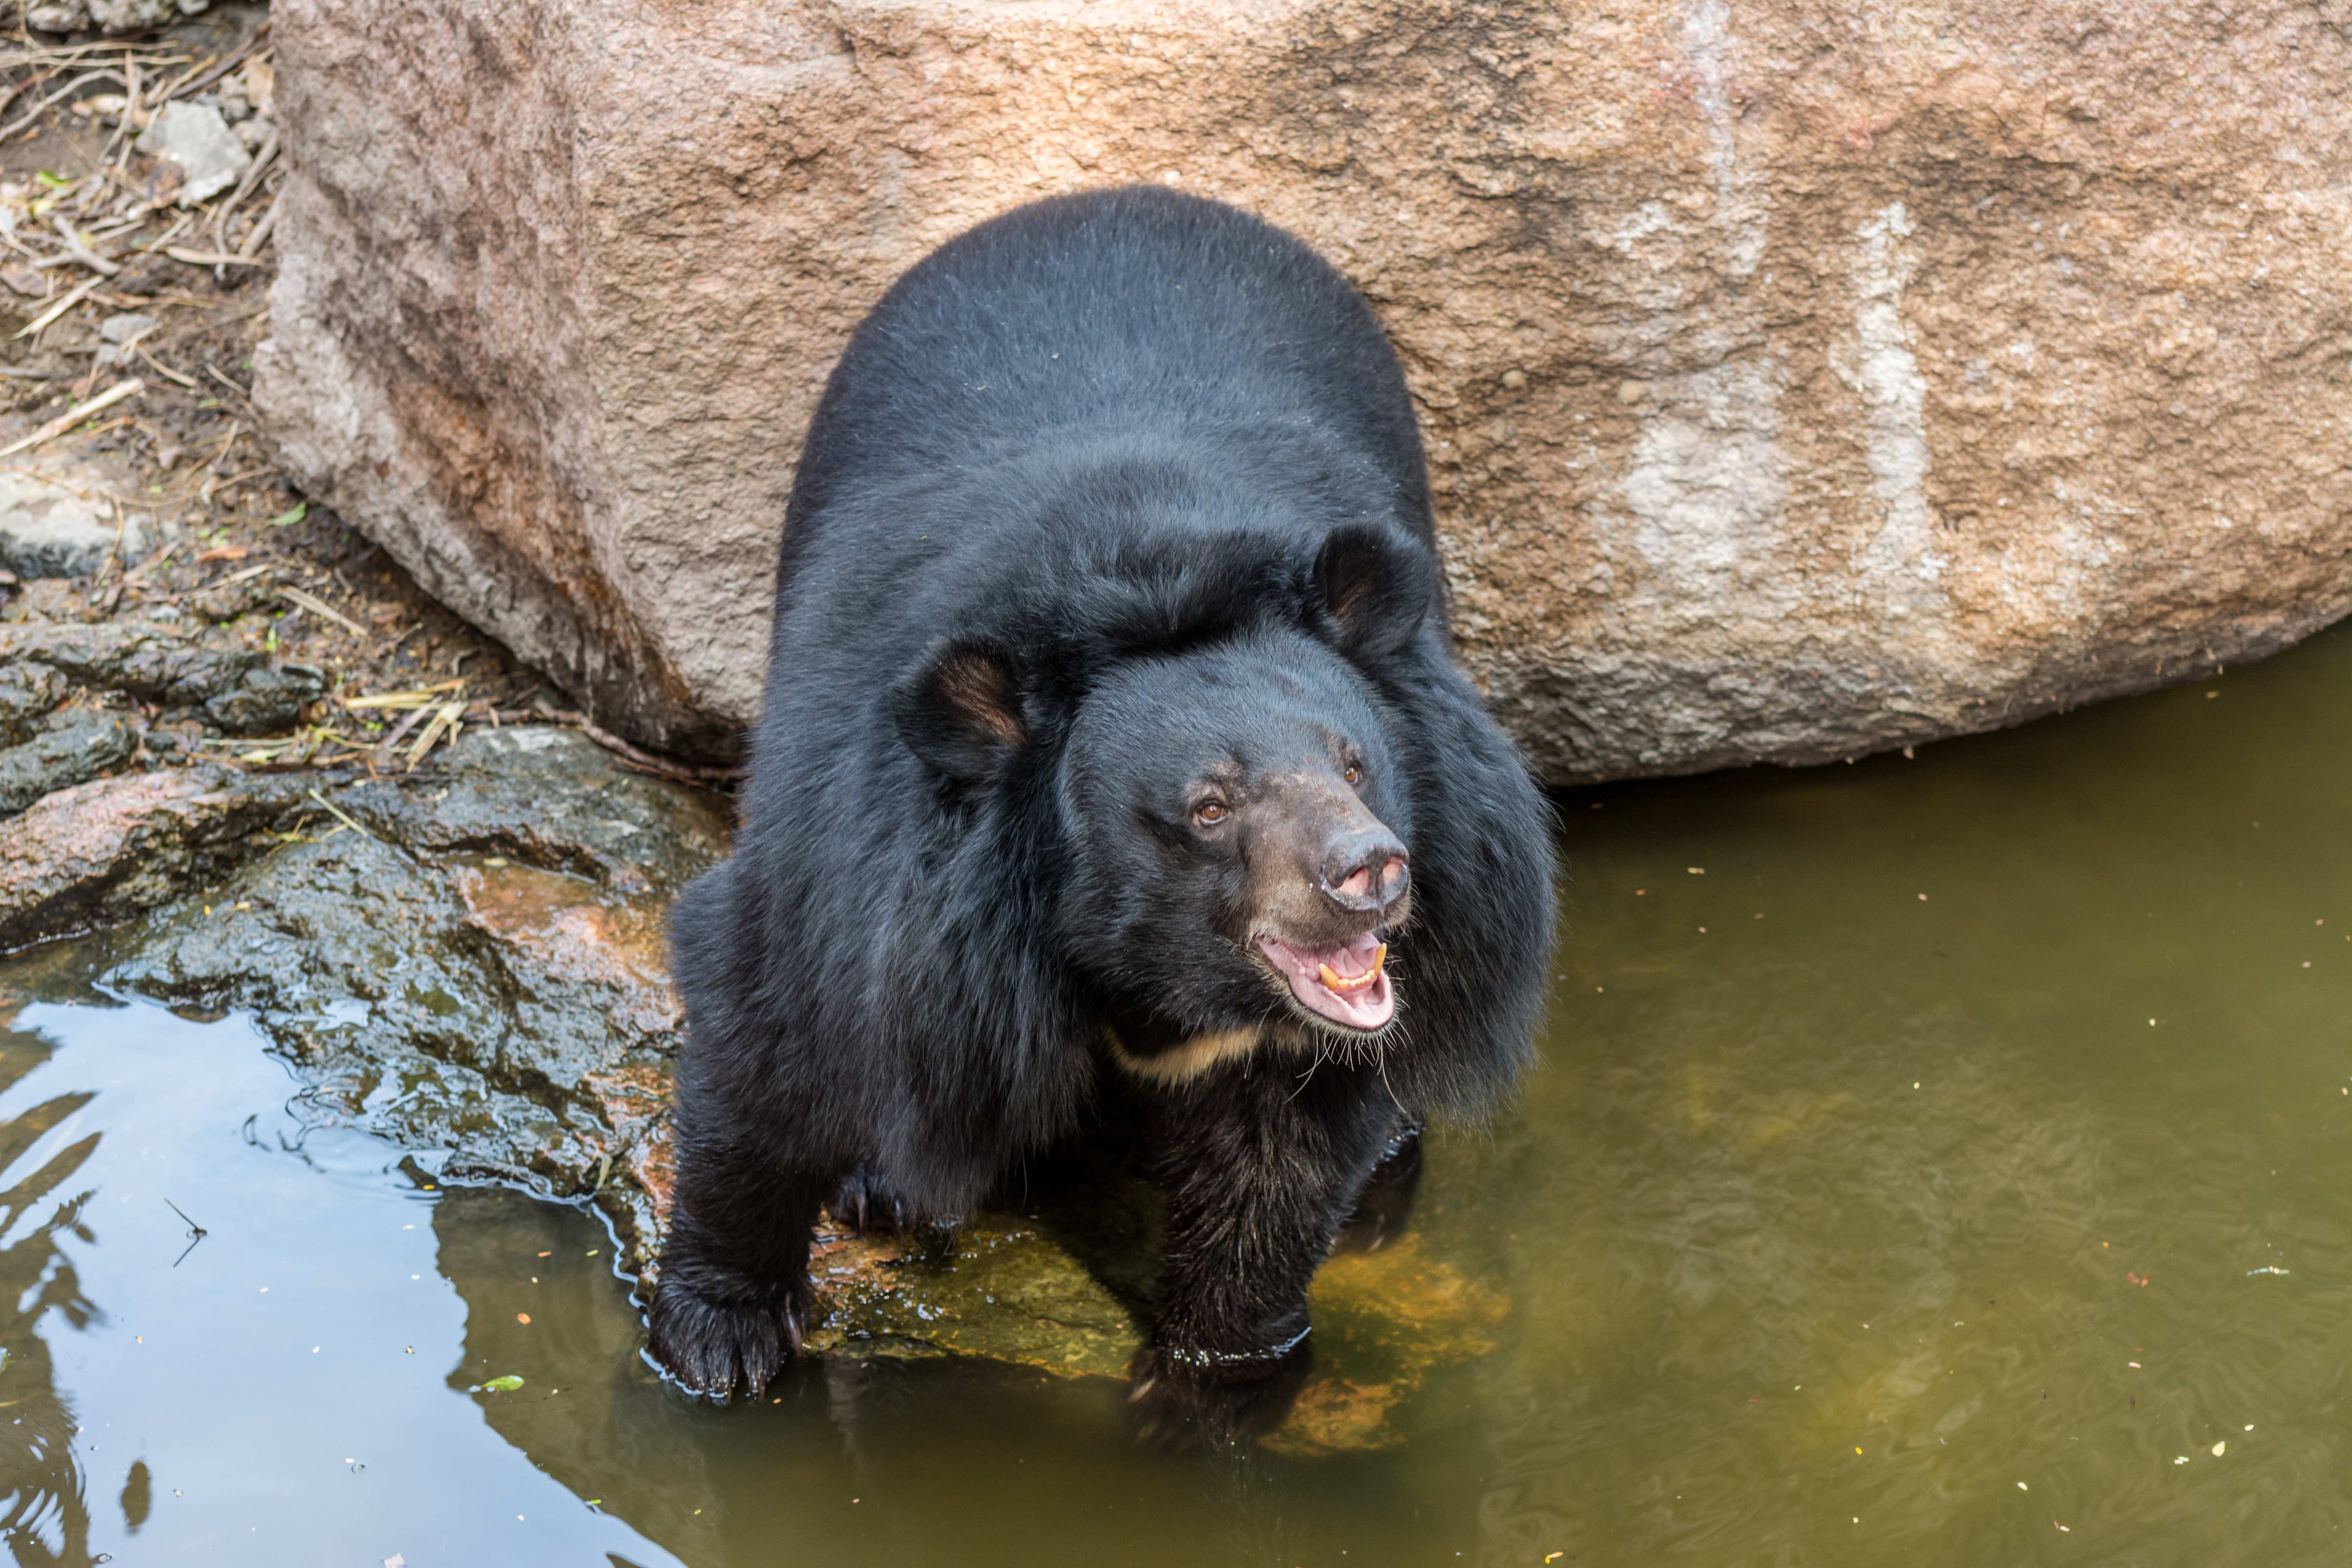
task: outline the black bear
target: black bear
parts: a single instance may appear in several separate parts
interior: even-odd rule
[[[751,742],[737,852],[683,895],[671,931],[688,1027],[677,1085],[677,1196],[647,1322],[652,1355],[689,1389],[759,1391],[799,1347],[812,1224],[845,1184],[901,1214],[961,1213],[1008,1169],[1086,1122],[1109,1073],[1149,1098],[1166,1206],[1164,1274],[1141,1384],[1245,1385],[1297,1365],[1307,1329],[1305,1289],[1382,1152],[1424,1111],[1473,1112],[1507,1086],[1529,1052],[1550,942],[1553,868],[1547,803],[1452,659],[1424,463],[1402,369],[1360,295],[1300,241],[1224,205],[1139,186],[1047,200],[982,224],[909,269],[854,333],[815,413],[786,514],[763,714]]]

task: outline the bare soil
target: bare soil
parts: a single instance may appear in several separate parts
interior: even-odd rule
[[[274,206],[283,172],[268,117],[272,77],[267,7],[236,2],[152,35],[131,38],[0,37],[0,447],[6,447],[128,379],[142,388],[51,439],[1,459],[0,467],[100,488],[121,510],[154,516],[153,544],[136,560],[117,552],[92,578],[1,581],[0,621],[150,618],[157,606],[174,606],[215,642],[226,639],[326,673],[326,696],[305,710],[304,727],[282,736],[210,742],[213,756],[250,766],[308,767],[358,761],[401,766],[429,728],[411,715],[462,702],[459,724],[567,720],[555,691],[504,648],[430,600],[395,562],[286,479],[258,436],[247,393],[254,349],[268,335]],[[180,206],[178,165],[136,150],[139,131],[166,100],[201,104],[253,124],[256,174],[194,207]],[[104,323],[131,314],[155,320],[126,346],[108,342]],[[199,754],[207,738],[192,733],[141,758]],[[82,295],[38,330],[27,331],[76,289]],[[390,694],[392,705],[351,708],[350,700]],[[406,721],[396,754],[381,743]],[[681,773],[640,754],[638,765]]]

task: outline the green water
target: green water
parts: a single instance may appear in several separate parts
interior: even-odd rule
[[[1130,1444],[1120,1387],[966,1364],[810,1365],[761,1406],[700,1409],[667,1394],[636,1360],[637,1326],[602,1229],[586,1215],[503,1193],[435,1190],[422,1167],[315,1116],[243,1020],[195,1022],[90,993],[68,955],[20,961],[0,981],[32,997],[0,1047],[0,1529],[20,1562],[532,1563],[860,1564],[2336,1563],[2352,1506],[2343,1385],[2352,1343],[2352,634],[2335,633],[2222,679],[1862,764],[1622,786],[1561,799],[1571,879],[1546,1065],[1497,1126],[1434,1140],[1414,1236],[1508,1304],[1491,1353],[1433,1372],[1399,1411],[1390,1447],[1332,1458],[1170,1458]],[[188,1246],[167,1195],[209,1229]],[[525,1380],[510,1394],[467,1392],[501,1373]]]

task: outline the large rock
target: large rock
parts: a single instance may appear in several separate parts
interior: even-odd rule
[[[1549,777],[1564,780],[1834,756],[2001,723],[2275,648],[2352,606],[2352,9],[2342,0],[2114,5],[2088,0],[1937,0],[1913,6],[1648,0],[1601,9],[1534,4],[985,5],[954,0],[720,1],[684,12],[649,0],[278,0],[276,26],[289,160],[272,342],[257,364],[259,400],[293,469],[440,595],[578,691],[602,721],[655,744],[717,755],[756,710],[771,566],[798,436],[853,322],[902,268],[967,225],[1031,196],[1125,180],[1166,180],[1244,204],[1311,240],[1366,289],[1402,351],[1425,419],[1465,657]]]

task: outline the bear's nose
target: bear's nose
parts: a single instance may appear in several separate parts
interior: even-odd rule
[[[1321,872],[1321,890],[1329,900],[1352,911],[1368,912],[1385,910],[1402,897],[1410,879],[1405,847],[1383,827],[1367,826],[1341,835],[1328,847]]]

